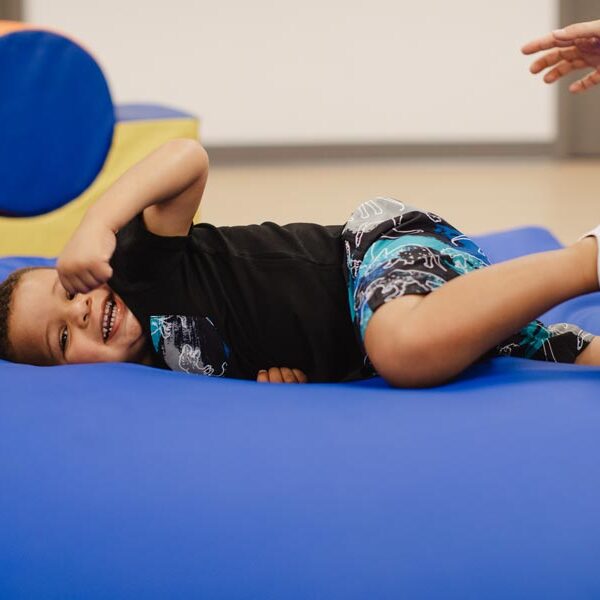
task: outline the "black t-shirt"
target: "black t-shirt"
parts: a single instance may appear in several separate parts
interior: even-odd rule
[[[274,367],[299,368],[313,382],[350,381],[368,376],[350,316],[348,297],[343,275],[344,257],[340,226],[325,226],[308,223],[294,223],[282,226],[269,222],[258,225],[218,227],[205,223],[193,225],[186,236],[164,237],[147,231],[141,212],[118,232],[116,249],[111,261],[113,276],[108,283],[122,298],[141,324],[152,351],[155,366],[192,373],[255,380],[259,370]]]

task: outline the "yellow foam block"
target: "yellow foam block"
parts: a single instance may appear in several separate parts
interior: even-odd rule
[[[43,215],[21,218],[0,217],[0,256],[33,256],[54,257],[58,255],[77,227],[88,208],[102,195],[107,188],[127,170],[165,142],[174,138],[187,138],[198,139],[198,120],[194,118],[182,118],[116,122],[112,144],[103,167],[96,178],[85,192],[62,207]],[[195,218],[196,223],[199,219],[199,212]]]

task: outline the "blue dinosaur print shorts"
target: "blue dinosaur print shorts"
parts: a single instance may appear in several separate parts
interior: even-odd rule
[[[491,264],[483,250],[468,237],[437,215],[388,197],[377,197],[358,206],[344,226],[342,234],[346,263],[344,272],[351,315],[359,342],[365,356],[365,366],[372,368],[364,349],[364,335],[371,316],[383,304],[406,294],[427,294],[453,278]],[[572,363],[595,336],[565,322],[548,326],[536,319],[482,356],[480,360],[495,356],[510,356],[549,361]]]

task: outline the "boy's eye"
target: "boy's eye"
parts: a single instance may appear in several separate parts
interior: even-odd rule
[[[73,295],[67,291],[66,294],[68,300],[72,300],[74,297],[74,295]]]
[[[64,355],[66,347],[66,343],[68,338],[68,332],[66,326],[61,332],[60,336],[59,337],[59,344],[63,354]]]

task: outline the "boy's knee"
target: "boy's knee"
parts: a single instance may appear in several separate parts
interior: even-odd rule
[[[366,329],[364,341],[366,350],[370,360],[379,375],[394,387],[430,387],[442,384],[450,378],[446,359],[447,349],[440,346],[438,339],[431,332],[414,325],[413,313],[425,297],[421,295],[406,295],[383,305],[375,311]]]
[[[434,341],[408,327],[389,331],[387,335],[376,339],[371,338],[370,345],[367,349],[369,358],[379,375],[383,377],[389,384],[395,387],[410,388],[431,387],[445,382],[448,378],[439,367],[439,348],[435,347]]]

